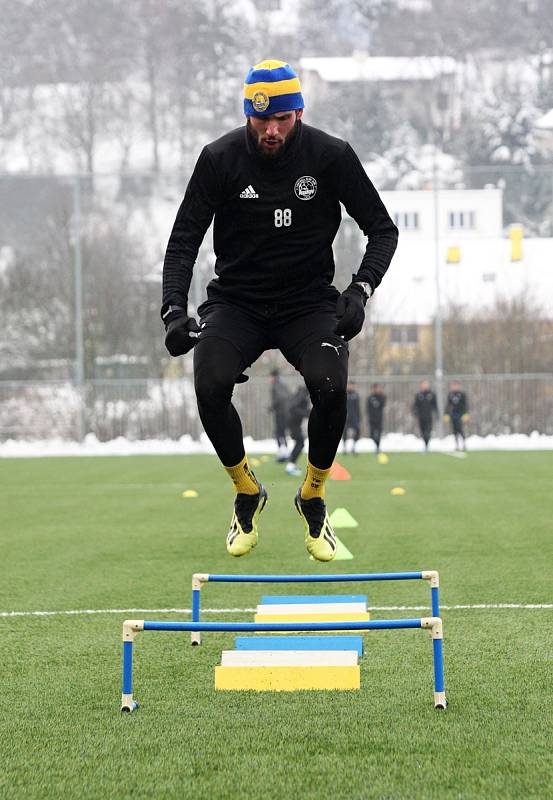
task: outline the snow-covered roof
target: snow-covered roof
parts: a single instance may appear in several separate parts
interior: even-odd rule
[[[538,119],[535,123],[535,128],[542,130],[553,130],[553,108],[544,115]]]
[[[444,311],[451,305],[466,307],[469,313],[491,309],[497,301],[526,297],[542,310],[544,318],[553,319],[553,239],[523,239],[523,261],[510,262],[511,244],[509,239],[499,238],[474,240],[458,243],[444,239],[439,240],[441,303]],[[431,324],[434,318],[436,305],[435,246],[432,240],[416,241],[400,234],[398,248],[391,265],[371,303],[374,322],[385,324]],[[459,264],[446,263],[447,248],[456,244],[460,247],[461,259]]]
[[[456,73],[458,63],[451,57],[372,57],[361,55],[352,57],[305,57],[300,59],[300,67],[302,71],[312,71],[317,72],[321,79],[329,83],[353,81],[410,81],[433,80],[439,75]]]

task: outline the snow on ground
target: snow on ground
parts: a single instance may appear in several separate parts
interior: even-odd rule
[[[200,441],[195,441],[188,434],[177,440],[158,440],[154,439],[133,441],[121,437],[102,443],[92,434],[88,434],[82,443],[57,439],[28,441],[18,440],[10,440],[0,443],[0,457],[6,458],[13,457],[92,456],[163,454],[185,455],[196,454],[213,454],[214,450],[204,433]],[[467,440],[467,451],[488,451],[553,450],[553,436],[543,435],[535,431],[529,436],[521,434],[478,436],[470,436]],[[411,434],[399,434],[391,433],[383,437],[381,449],[385,452],[422,452],[422,440]],[[247,453],[276,453],[276,445],[273,439],[256,441],[246,436],[245,445]],[[441,439],[432,439],[430,447],[431,452],[450,453],[454,451],[454,443],[452,435]],[[374,452],[374,444],[370,439],[364,438],[357,443],[357,451],[361,453]]]

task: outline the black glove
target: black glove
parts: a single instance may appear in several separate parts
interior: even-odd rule
[[[194,318],[188,316],[185,308],[179,308],[179,310],[172,311],[163,319],[165,324],[166,331],[165,344],[167,351],[173,356],[183,355],[189,352],[200,339],[201,329]],[[236,378],[235,383],[246,383],[250,377],[242,373]]]
[[[165,345],[170,355],[174,357],[188,353],[195,345],[199,338],[201,330],[197,322],[193,317],[189,317],[185,308],[177,311],[172,311],[164,320],[166,330]]]
[[[368,298],[361,286],[353,281],[349,286],[338,298],[336,308],[336,316],[339,320],[334,332],[348,341],[356,336],[361,331],[365,317],[365,305]]]

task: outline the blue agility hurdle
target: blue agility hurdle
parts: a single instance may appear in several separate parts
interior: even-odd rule
[[[430,631],[434,646],[434,708],[443,709],[447,706],[444,685],[442,647],[443,632],[442,621],[439,617],[410,619],[379,620],[360,622],[271,623],[225,622],[197,622],[126,620],[123,624],[123,686],[121,712],[133,712],[138,706],[133,697],[133,640],[139,632],[152,630],[163,631],[181,631],[256,632],[360,631],[409,628],[426,629]]]
[[[431,589],[431,601],[432,617],[440,617],[439,600],[439,573],[433,569],[423,571],[378,573],[364,573],[336,575],[238,575],[195,573],[192,577],[192,622],[199,622],[201,609],[201,590],[204,584],[217,582],[232,583],[315,583],[338,582],[367,582],[417,580],[423,580],[428,581]],[[201,628],[191,629],[191,645],[201,645]]]
[[[444,685],[442,640],[443,642],[443,627],[439,612],[439,577],[437,571],[421,571],[417,572],[369,573],[342,575],[214,575],[204,573],[194,573],[192,580],[192,622],[167,621],[126,620],[123,624],[123,680],[121,712],[132,712],[138,707],[133,698],[133,641],[140,631],[187,631],[191,633],[192,643],[198,645],[201,641],[201,632],[305,632],[360,631],[415,628],[429,630],[433,641],[434,693],[434,706],[438,709],[445,709],[447,704]],[[200,622],[200,593],[203,584],[209,582],[290,583],[360,581],[415,580],[428,580],[431,588],[432,616],[422,618],[349,622]]]

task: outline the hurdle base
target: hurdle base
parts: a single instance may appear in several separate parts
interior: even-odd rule
[[[447,702],[444,690],[441,692],[434,691],[434,702],[435,708],[441,710],[445,710],[447,706]]]
[[[130,713],[134,711],[139,707],[137,702],[133,700],[132,694],[123,694],[122,697],[121,713]]]

